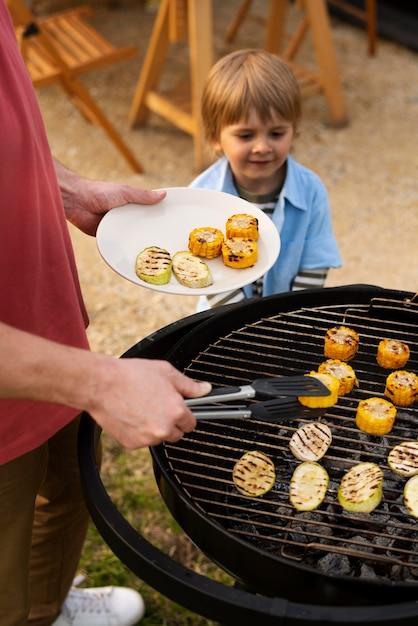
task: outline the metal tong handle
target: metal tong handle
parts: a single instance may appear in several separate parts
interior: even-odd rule
[[[194,417],[198,420],[237,419],[250,419],[252,416],[252,412],[247,409],[236,409],[232,410],[224,409],[220,408],[211,410],[206,408],[207,409],[199,409],[195,412],[193,412]]]
[[[246,385],[239,387],[238,386],[232,387],[224,387],[212,390],[209,397],[205,396],[196,398],[190,398],[185,400],[185,404],[189,407],[202,405],[206,405],[211,402],[219,402],[244,399],[243,400],[254,398],[256,394],[255,389],[250,385]]]

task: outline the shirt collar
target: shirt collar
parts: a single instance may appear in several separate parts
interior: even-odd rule
[[[307,210],[306,201],[301,191],[302,186],[301,185],[300,177],[298,173],[296,163],[292,157],[288,156],[287,161],[287,169],[286,176],[283,187],[284,198],[294,206],[302,210]],[[238,195],[233,179],[232,172],[227,160],[224,156],[219,163],[220,168],[219,175],[220,173],[219,179],[221,183],[221,189],[226,192],[234,195]]]

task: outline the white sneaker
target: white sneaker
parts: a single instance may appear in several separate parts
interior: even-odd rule
[[[141,595],[132,589],[121,587],[110,587],[84,588],[72,587],[62,607],[62,611],[59,617],[53,622],[52,626],[133,626],[143,617],[145,606]]]

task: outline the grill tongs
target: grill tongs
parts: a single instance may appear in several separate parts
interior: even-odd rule
[[[310,409],[303,406],[297,400],[297,396],[329,396],[329,390],[320,380],[310,376],[298,376],[258,379],[254,380],[251,384],[238,387],[224,387],[213,390],[205,396],[185,400],[187,406],[191,407],[196,420],[225,419],[257,419],[263,421],[278,421],[282,418],[293,418],[306,416],[315,417],[323,414],[323,409]],[[266,401],[245,405],[220,407],[217,403],[235,400],[248,400],[258,398],[275,398]]]

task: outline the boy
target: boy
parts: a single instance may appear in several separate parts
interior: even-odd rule
[[[222,157],[190,183],[192,187],[220,190],[240,197],[253,203],[270,215],[280,234],[281,248],[278,259],[265,276],[242,289],[199,299],[198,310],[237,302],[245,298],[307,288],[323,287],[329,267],[340,267],[341,260],[332,228],[327,192],[318,176],[292,159],[289,155],[300,117],[300,92],[295,78],[289,67],[276,56],[261,50],[250,49],[236,51],[220,59],[212,68],[207,79],[202,98],[202,117],[206,135],[210,144]]]

